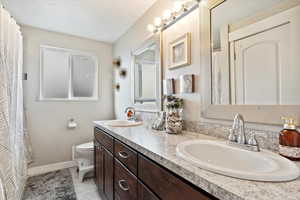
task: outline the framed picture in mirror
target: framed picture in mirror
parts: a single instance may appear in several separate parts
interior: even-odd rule
[[[163,94],[166,95],[171,95],[175,94],[175,80],[172,78],[164,80],[163,81]]]
[[[187,74],[185,75],[181,75],[179,79],[180,81],[180,92],[181,94],[194,93],[195,87],[195,78],[193,74]]]
[[[171,69],[179,67],[186,66],[191,64],[191,33],[187,33],[175,40],[169,44],[169,69]]]

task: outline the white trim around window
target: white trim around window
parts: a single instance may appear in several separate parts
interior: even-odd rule
[[[49,46],[45,45],[41,45],[40,48],[40,70],[39,91],[38,100],[41,101],[98,101],[99,99],[99,77],[101,77],[99,73],[99,63],[96,55],[92,53],[75,50],[56,47]],[[67,97],[63,98],[53,98],[45,97],[43,89],[44,79],[44,65],[43,67],[44,59],[44,54],[45,50],[56,51],[60,51],[67,54],[68,56],[68,67],[67,65],[68,71],[68,84],[68,93]],[[94,80],[93,95],[90,97],[74,97],[73,93],[72,74],[73,67],[73,63],[72,61],[74,56],[84,56],[89,57],[94,61],[95,65],[95,75]]]

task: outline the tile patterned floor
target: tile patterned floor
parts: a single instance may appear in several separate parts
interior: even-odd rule
[[[93,178],[86,178],[83,183],[79,181],[77,171],[76,173],[76,168],[71,168],[70,171],[72,175],[75,191],[77,195],[77,200],[101,200],[101,199],[98,193],[96,185]]]
[[[98,193],[96,185],[93,178],[85,178],[84,182],[80,182],[78,178],[78,173],[76,172],[76,168],[67,169],[40,175],[38,176],[31,177],[28,179],[26,189],[23,196],[23,200],[101,200],[101,199]]]

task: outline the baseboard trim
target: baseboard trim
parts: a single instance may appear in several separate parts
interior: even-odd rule
[[[57,163],[46,165],[34,167],[29,168],[28,171],[28,177],[30,177],[42,174],[59,170],[68,168],[75,167],[77,165],[76,161],[66,161],[68,162],[63,162]]]

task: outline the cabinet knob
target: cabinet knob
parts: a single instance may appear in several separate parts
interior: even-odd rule
[[[128,191],[129,189],[129,187],[126,180],[119,180],[118,183],[120,188],[124,191]]]
[[[118,152],[118,154],[121,158],[126,159],[129,157],[128,153],[124,152],[120,151],[122,152]]]

